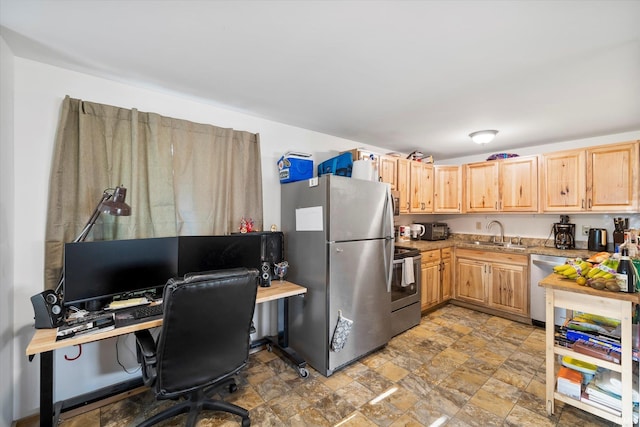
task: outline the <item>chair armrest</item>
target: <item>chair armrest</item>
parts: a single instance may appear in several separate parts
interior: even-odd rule
[[[135,331],[136,346],[138,361],[141,365],[141,371],[144,385],[150,387],[154,385],[157,376],[156,363],[157,362],[156,355],[156,344],[149,330]]]
[[[156,352],[156,347],[155,342],[149,330],[143,330],[134,332],[137,343],[139,349],[140,349],[142,356],[146,359],[150,357],[154,357]]]

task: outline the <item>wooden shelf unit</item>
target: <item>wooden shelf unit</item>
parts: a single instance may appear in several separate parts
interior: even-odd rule
[[[612,422],[625,426],[633,426],[632,407],[632,386],[633,364],[632,355],[632,321],[633,305],[640,303],[640,295],[596,290],[588,287],[578,285],[572,280],[565,279],[553,272],[538,284],[546,288],[546,408],[549,415],[554,414],[555,400],[561,401]],[[617,364],[575,352],[567,348],[556,346],[554,340],[554,314],[555,308],[563,308],[570,310],[590,313],[621,320],[621,363]],[[568,356],[617,372],[621,372],[622,388],[622,407],[628,409],[623,411],[620,417],[583,402],[557,392],[556,387],[555,365],[558,356]]]

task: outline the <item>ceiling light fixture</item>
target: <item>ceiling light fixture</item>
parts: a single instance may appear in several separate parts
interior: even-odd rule
[[[480,131],[476,131],[468,135],[475,143],[480,144],[485,144],[491,142],[495,137],[498,132],[497,130],[484,130]]]

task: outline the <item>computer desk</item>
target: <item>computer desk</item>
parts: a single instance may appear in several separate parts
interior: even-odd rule
[[[61,340],[56,340],[57,328],[49,329],[37,329],[32,339],[26,349],[26,354],[31,361],[35,355],[40,354],[40,426],[47,427],[57,425],[59,416],[67,406],[79,406],[90,401],[95,401],[105,397],[123,392],[142,384],[141,379],[131,381],[116,385],[61,402],[53,403],[54,377],[54,361],[53,352],[58,349],[124,335],[140,330],[149,329],[162,326],[163,319],[157,319],[113,329],[84,334]],[[278,336],[267,337],[255,343],[252,347],[263,344],[267,344],[269,348],[276,346],[296,367],[300,376],[307,377],[306,362],[288,347],[288,336],[287,332],[288,316],[288,298],[306,293],[306,288],[290,282],[273,280],[270,287],[258,287],[256,299],[256,304],[278,300]]]

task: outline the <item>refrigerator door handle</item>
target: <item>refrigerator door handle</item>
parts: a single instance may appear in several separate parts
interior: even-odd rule
[[[391,294],[391,287],[393,268],[392,264],[393,262],[394,245],[393,238],[394,240],[393,201],[390,186],[387,186],[385,206],[385,210],[383,218],[387,225],[387,231],[385,235],[385,244],[389,247],[384,253],[384,258],[385,270],[387,278],[387,292]]]

